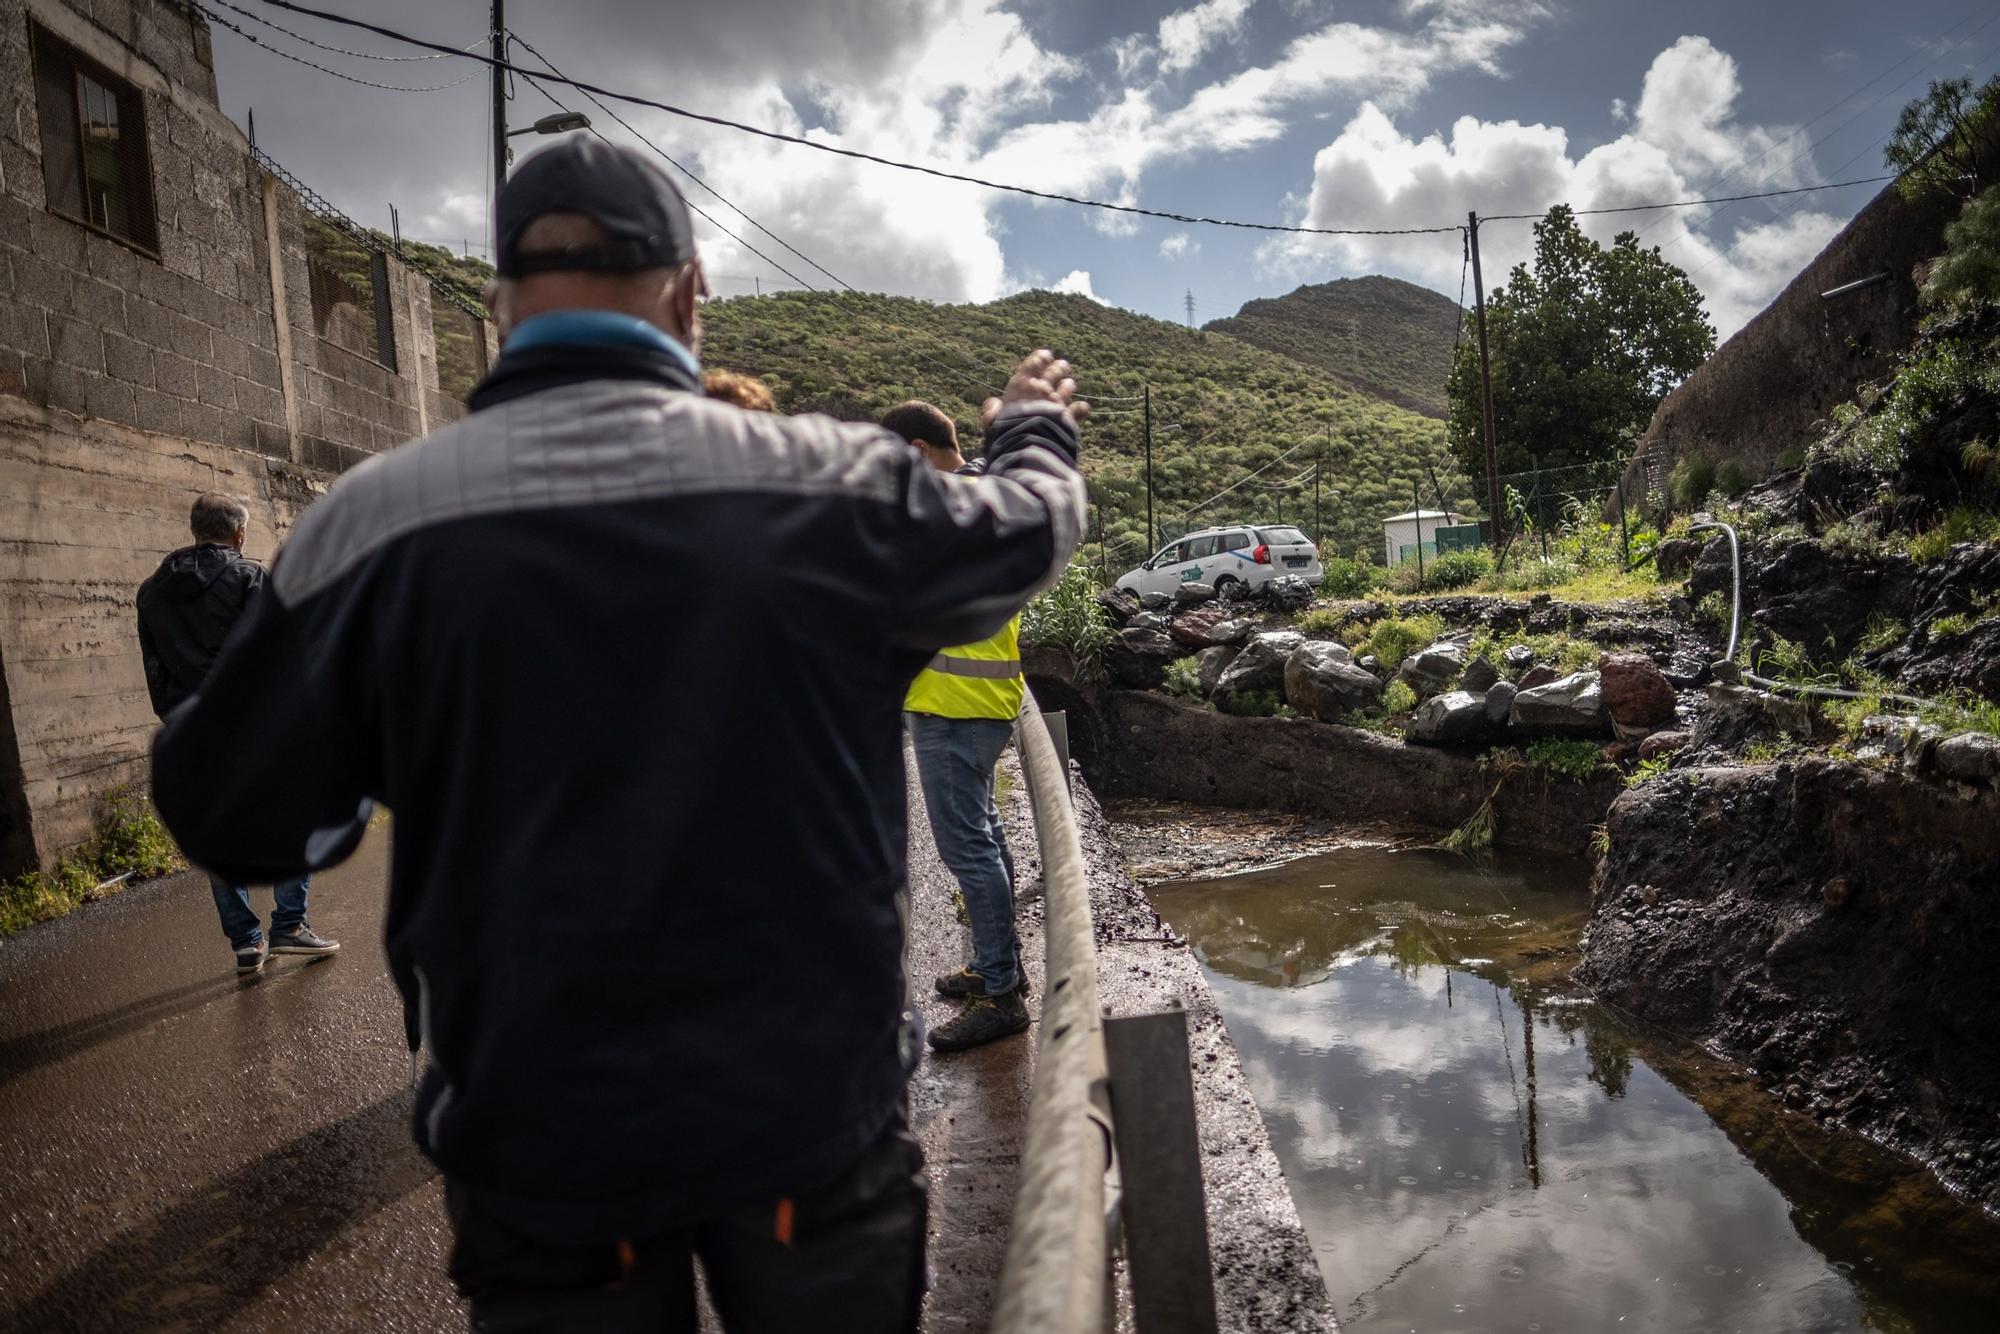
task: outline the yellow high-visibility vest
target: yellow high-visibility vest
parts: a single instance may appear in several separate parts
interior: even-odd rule
[[[946,648],[938,653],[916,679],[907,694],[904,707],[908,711],[948,718],[1012,720],[1019,713],[1025,692],[1019,652],[1020,617],[1015,615],[997,634],[977,643]]]

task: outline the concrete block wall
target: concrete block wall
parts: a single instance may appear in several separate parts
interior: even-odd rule
[[[299,512],[342,470],[463,413],[462,406],[438,394],[426,279],[394,262],[389,265],[396,371],[317,338],[312,321],[300,200],[256,166],[242,133],[218,110],[206,26],[177,0],[0,0],[0,877],[53,859],[88,836],[103,791],[144,777],[152,717],[139,660],[132,594],[165,552],[188,543],[186,515],[195,495],[215,489],[240,495],[253,511],[248,552],[267,561]],[[31,19],[142,91],[159,241],[154,257],[46,209],[28,27]],[[274,307],[266,193],[275,212],[284,324]]]

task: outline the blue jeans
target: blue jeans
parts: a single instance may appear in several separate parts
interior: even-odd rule
[[[1019,943],[1014,927],[1013,865],[996,803],[995,778],[996,765],[1012,733],[1012,722],[986,719],[950,719],[927,714],[905,713],[905,721],[913,741],[921,787],[938,855],[960,885],[972,937],[973,967],[991,995],[1012,990],[1021,981]]]
[[[258,917],[250,907],[247,887],[231,885],[211,874],[210,883],[222,927],[235,949],[249,949],[264,940]],[[275,906],[269,922],[272,936],[288,934],[306,921],[308,891],[310,876],[279,883],[274,886]]]

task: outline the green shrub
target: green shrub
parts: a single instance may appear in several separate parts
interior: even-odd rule
[[[1672,756],[1662,755],[1646,760],[1640,761],[1634,770],[1624,781],[1627,788],[1635,787],[1665,774],[1668,770]]]
[[[1732,499],[1740,497],[1754,485],[1756,478],[1749,468],[1739,459],[1733,457],[1723,461],[1715,470],[1714,481],[1715,488]]]
[[[1170,662],[1165,671],[1163,689],[1169,694],[1185,699],[1198,700],[1206,698],[1206,692],[1201,683],[1199,665],[1193,657],[1183,657]]]
[[[1379,660],[1383,671],[1394,672],[1409,654],[1432,643],[1444,632],[1443,620],[1434,615],[1419,615],[1406,618],[1392,616],[1377,622],[1354,647],[1357,657],[1371,654]]]
[[[1344,614],[1338,610],[1326,608],[1315,608],[1300,615],[1292,621],[1293,627],[1308,637],[1329,638],[1339,634],[1345,623]]]
[[[0,938],[37,923],[66,914],[88,899],[100,883],[121,876],[144,879],[184,868],[185,863],[143,791],[127,784],[108,791],[101,800],[95,830],[90,840],[59,860],[51,871],[34,871],[0,884]]]
[[[1527,747],[1526,758],[1530,765],[1543,769],[1554,777],[1576,783],[1586,782],[1601,762],[1601,753],[1595,742],[1576,739],[1542,738],[1533,742]]]
[[[1365,597],[1379,585],[1385,573],[1382,568],[1366,561],[1345,559],[1330,555],[1323,562],[1325,574],[1317,590],[1321,596],[1342,599],[1353,599]]]
[[[1495,569],[1491,551],[1483,547],[1469,550],[1447,552],[1426,566],[1425,581],[1427,586],[1443,590],[1465,587],[1491,575]]]
[[[1908,550],[1911,557],[1919,562],[1926,563],[1942,558],[1956,545],[1963,542],[2000,541],[2000,515],[1968,506],[1961,505],[1949,511],[1937,525],[1910,540]]]
[[[1405,682],[1398,680],[1390,682],[1383,692],[1381,705],[1383,713],[1387,715],[1398,715],[1412,712],[1419,702],[1413,688]]]
[[[1669,475],[1669,489],[1673,502],[1678,508],[1689,510],[1699,508],[1715,488],[1716,470],[1713,462],[1704,457],[1689,455],[1677,460]]]
[[[1901,642],[1907,636],[1907,628],[1902,622],[1877,612],[1866,624],[1857,646],[1858,650],[1864,654],[1881,652]]]
[[[1795,444],[1789,446],[1777,455],[1774,466],[1780,471],[1792,471],[1803,467],[1806,460],[1806,451],[1803,445]]]
[[[1242,691],[1218,696],[1215,703],[1222,712],[1238,717],[1261,717],[1276,716],[1283,712],[1289,713],[1274,693],[1269,691]]]
[[[1082,673],[1089,674],[1095,671],[1101,654],[1115,636],[1104,609],[1096,602],[1097,584],[1088,565],[1073,562],[1054,585],[1030,602],[1023,611],[1020,635],[1022,643],[1066,649]]]

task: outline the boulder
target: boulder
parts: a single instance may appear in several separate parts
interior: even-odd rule
[[[1128,628],[1148,629],[1164,633],[1169,631],[1173,623],[1172,617],[1164,613],[1153,611],[1142,611],[1132,618]]]
[[[1127,627],[1105,648],[1102,659],[1107,678],[1116,686],[1133,689],[1157,689],[1163,684],[1166,666],[1183,653],[1168,636],[1155,630]]]
[[[1304,641],[1302,635],[1292,631],[1269,631],[1253,636],[1238,655],[1220,675],[1215,688],[1217,694],[1232,695],[1263,691],[1282,697],[1285,686],[1285,665],[1290,656]]]
[[[1503,654],[1503,660],[1507,671],[1510,676],[1517,678],[1535,664],[1536,652],[1528,645],[1518,644],[1508,647]]]
[[[1484,704],[1489,725],[1496,731],[1507,727],[1511,714],[1511,706],[1519,690],[1512,682],[1500,681],[1490,686],[1485,693]]]
[[[1457,688],[1474,693],[1484,693],[1500,679],[1500,673],[1490,658],[1482,657],[1470,661],[1459,678]]]
[[[1650,658],[1634,653],[1607,653],[1599,656],[1598,668],[1605,705],[1614,722],[1627,729],[1657,727],[1674,721],[1676,700],[1674,689]]]
[[[1559,679],[1559,674],[1550,664],[1540,663],[1530,667],[1514,682],[1522,690],[1542,687]]]
[[[1437,694],[1456,681],[1467,665],[1468,655],[1465,645],[1449,640],[1439,640],[1420,652],[1407,658],[1395,677],[1410,686],[1421,699]]]
[[[1141,609],[1137,595],[1120,588],[1107,588],[1099,591],[1095,599],[1105,611],[1115,627],[1123,628]]]
[[[1373,654],[1364,655],[1358,659],[1356,665],[1372,674],[1381,676],[1382,666],[1379,658]]]
[[[1670,538],[1659,542],[1654,549],[1654,562],[1661,580],[1677,580],[1683,577],[1693,566],[1701,551],[1702,544],[1690,538]]]
[[[1610,730],[1610,717],[1606,709],[1598,675],[1594,670],[1574,673],[1545,685],[1518,690],[1510,710],[1510,725],[1517,731],[1529,737],[1600,737]]]
[[[1275,609],[1282,611],[1301,611],[1311,606],[1315,596],[1315,591],[1312,585],[1297,575],[1281,575],[1265,586],[1263,593],[1264,600]]]
[[[1211,631],[1231,618],[1229,611],[1223,606],[1212,604],[1194,607],[1174,617],[1169,633],[1175,642],[1192,649],[1210,648],[1219,641],[1211,636]]]
[[[1213,692],[1223,672],[1240,653],[1240,649],[1232,645],[1216,645],[1202,650],[1195,655],[1199,676],[1199,681],[1204,694]]]
[[[1150,591],[1141,595],[1140,602],[1142,608],[1146,610],[1158,611],[1167,609],[1173,605],[1173,598],[1167,594],[1156,591]]]
[[[1216,590],[1212,584],[1200,582],[1191,582],[1178,585],[1171,600],[1176,608],[1189,608],[1202,606],[1215,600]]]
[[[1308,642],[1297,647],[1287,659],[1283,675],[1286,701],[1299,713],[1326,722],[1336,721],[1349,712],[1379,706],[1383,685],[1379,678],[1355,665],[1350,651],[1336,642]]]
[[[1485,698],[1467,691],[1453,690],[1424,701],[1411,716],[1406,728],[1405,738],[1409,743],[1435,745],[1471,744],[1484,740],[1490,731]]]
[[[1638,758],[1642,761],[1651,760],[1677,751],[1686,747],[1691,739],[1691,733],[1684,731],[1662,731],[1652,733],[1639,745]]]
[[[1217,644],[1241,644],[1259,629],[1260,622],[1254,617],[1241,616],[1219,623],[1211,632],[1211,640]]]
[[[1963,781],[2000,786],[2000,738],[1979,733],[1967,733],[1941,739],[1936,746],[1934,755],[1936,770],[1949,777]]]

